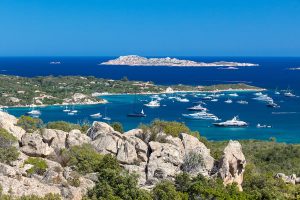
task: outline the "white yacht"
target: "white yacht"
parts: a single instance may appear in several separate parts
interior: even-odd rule
[[[247,105],[248,103],[248,101],[241,100],[236,102],[239,104]]]
[[[212,99],[211,102],[218,102],[218,99]]]
[[[268,101],[266,105],[268,107],[274,108],[278,108],[281,107],[277,104],[272,100],[273,101]]]
[[[41,113],[40,111],[35,109],[36,106],[34,105],[31,106],[32,110],[28,112],[27,113],[27,114],[34,117],[37,117],[42,114]]]
[[[273,101],[273,99],[267,95],[261,95],[255,98],[252,98],[259,101],[263,101],[268,102]]]
[[[295,95],[289,91],[288,91],[284,93],[284,96],[289,97],[295,97],[297,95]]]
[[[226,102],[224,103],[230,104],[233,102],[231,101],[233,100],[229,99],[223,102]]]
[[[262,96],[264,94],[262,92],[258,92],[253,94],[256,96]]]
[[[154,108],[155,107],[160,107],[160,105],[159,101],[155,100],[151,100],[153,101],[148,102],[150,103],[144,104],[145,106]]]
[[[191,107],[187,108],[188,110],[193,111],[207,111],[208,109],[202,106],[201,105],[200,103],[199,105],[198,105]]]
[[[96,114],[91,114],[90,117],[95,118],[101,118],[102,117],[101,113],[94,113]]]
[[[200,111],[202,112],[198,112],[190,114],[182,114],[183,117],[190,119],[197,119],[212,120],[216,121],[221,120],[218,117],[210,113],[204,112],[206,111]]]
[[[244,122],[245,121],[240,121],[236,115],[233,119],[225,121],[225,122],[216,123],[212,124],[219,127],[239,127],[248,126],[248,123]]]
[[[182,98],[178,97],[177,96],[176,101],[184,103],[188,102],[190,101],[186,98]]]
[[[231,93],[233,94],[229,94],[229,96],[233,97],[237,97],[240,96],[236,93]]]

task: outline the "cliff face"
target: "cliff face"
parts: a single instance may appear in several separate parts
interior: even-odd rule
[[[246,161],[241,149],[241,145],[236,141],[230,141],[224,152],[224,156],[217,162],[210,154],[210,150],[196,138],[185,133],[181,133],[179,137],[173,137],[160,132],[157,136],[158,140],[151,140],[151,132],[144,132],[140,129],[134,129],[123,134],[116,131],[106,123],[100,122],[94,122],[92,126],[85,135],[78,130],[73,130],[69,133],[58,130],[46,129],[32,133],[27,133],[21,128],[15,125],[18,119],[0,111],[0,128],[4,128],[18,139],[17,149],[21,152],[18,160],[8,164],[0,164],[0,184],[2,185],[4,193],[8,193],[9,189],[13,195],[21,196],[22,195],[34,194],[42,196],[48,193],[56,193],[61,195],[65,199],[81,199],[88,189],[93,187],[95,178],[92,174],[80,177],[80,187],[74,187],[67,184],[69,178],[72,178],[72,169],[68,167],[62,167],[59,163],[55,161],[60,150],[87,143],[91,144],[99,153],[115,155],[121,166],[130,172],[139,174],[139,186],[150,190],[155,184],[164,179],[173,180],[176,175],[182,172],[186,172],[194,176],[200,173],[204,176],[210,178],[218,176],[224,180],[224,184],[229,184],[236,182],[241,189]],[[32,166],[23,164],[29,156],[40,157],[46,161],[49,167],[43,176],[28,176],[27,171]]]

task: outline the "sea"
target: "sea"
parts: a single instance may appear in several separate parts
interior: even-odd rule
[[[102,118],[97,119],[90,117],[91,114],[100,113],[104,116],[111,118],[110,123],[119,122],[123,124],[125,130],[129,130],[137,127],[142,124],[148,124],[156,119],[183,122],[193,131],[197,131],[208,139],[216,141],[234,139],[247,139],[268,140],[275,137],[278,142],[295,143],[300,143],[300,70],[288,70],[294,68],[300,67],[300,57],[175,57],[181,59],[186,59],[205,62],[226,61],[257,63],[259,67],[240,67],[236,70],[230,70],[217,67],[169,67],[147,66],[107,66],[98,64],[116,57],[0,57],[0,74],[30,77],[51,75],[55,76],[68,75],[91,76],[110,79],[119,79],[126,77],[130,80],[151,81],[157,84],[166,85],[178,84],[199,85],[205,85],[235,83],[244,83],[268,89],[262,93],[271,97],[281,108],[268,108],[265,102],[257,100],[255,92],[238,92],[236,97],[231,96],[232,92],[223,92],[216,102],[208,100],[202,100],[204,96],[195,94],[186,94],[185,98],[190,101],[185,103],[172,100],[167,97],[162,97],[159,108],[148,108],[143,105],[152,99],[151,95],[110,95],[100,97],[110,101],[104,105],[88,105],[74,106],[78,113],[71,116],[62,111],[65,107],[59,106],[51,106],[40,108],[41,114],[40,118],[45,122],[62,120],[77,123],[91,123],[95,121],[106,121]],[[186,108],[193,106],[197,101],[204,101],[209,113],[214,114],[223,121],[231,119],[235,116],[249,124],[246,128],[229,128],[215,127],[212,120],[202,120],[186,119],[181,115],[193,113]],[[7,112],[18,117],[28,112],[29,108],[8,108]],[[143,118],[128,118],[127,113],[143,110],[147,116]],[[283,90],[290,90],[296,97],[286,97]],[[268,128],[258,128],[257,124],[270,126]],[[249,102],[247,104],[238,104],[241,100]],[[233,100],[231,104],[224,103],[229,99]],[[61,64],[49,64],[54,61]],[[276,90],[281,94],[275,94]]]

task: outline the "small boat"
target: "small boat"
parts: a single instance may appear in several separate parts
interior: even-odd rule
[[[269,125],[262,125],[258,123],[256,127],[259,128],[271,128],[271,126]]]
[[[218,102],[218,99],[212,99],[211,102]]]
[[[231,93],[233,94],[229,94],[229,96],[233,97],[237,97],[240,96],[236,93]]]
[[[214,98],[210,96],[205,96],[201,99],[204,100],[212,100]]]
[[[198,105],[191,107],[187,108],[188,110],[193,111],[207,111],[208,109],[204,107],[199,104],[200,105]]]
[[[62,63],[59,61],[51,61],[49,64],[55,65],[60,64]]]
[[[130,113],[126,116],[131,117],[146,117],[146,115],[143,110],[142,108],[141,112],[136,112]]]
[[[276,95],[280,95],[280,93],[276,87],[276,89],[274,93]]]
[[[148,107],[154,108],[155,107],[160,107],[160,105],[159,101],[155,100],[150,101],[149,103],[145,104],[144,105]]]
[[[35,107],[37,106],[33,105],[30,107],[33,109],[25,114],[32,116],[33,117],[37,117],[42,114],[41,113],[40,111],[35,109]]]
[[[102,117],[101,113],[97,113],[95,114],[91,114],[90,117],[94,118],[98,118]]]
[[[273,99],[267,95],[261,95],[255,98],[252,98],[259,101],[270,102],[268,101],[273,101]]]
[[[190,101],[186,98],[182,98],[178,97],[177,96],[176,101],[184,103],[188,102]]]
[[[202,112],[198,112],[190,114],[182,114],[182,116],[188,119],[193,119],[198,120],[196,119],[212,120],[216,121],[221,120],[218,117],[210,113],[204,112],[206,111],[200,111]]]
[[[66,113],[69,115],[75,115],[75,113],[71,112]]]
[[[270,102],[267,102],[266,106],[268,107],[275,108],[279,108],[280,106],[273,101],[268,101]]]
[[[202,101],[196,101],[198,102],[193,102],[193,104],[199,104],[206,105],[206,103]]]
[[[241,127],[248,126],[248,123],[244,122],[245,121],[240,121],[236,115],[233,119],[225,121],[225,122],[216,123],[212,124],[218,127]]]
[[[248,104],[248,102],[243,100],[237,101],[238,104],[243,104],[244,105]]]
[[[264,94],[262,92],[258,92],[253,94],[256,96],[262,96]]]
[[[289,91],[287,92],[286,93],[285,91],[284,96],[289,97],[295,97],[297,95],[295,95]]]
[[[227,99],[229,100],[224,101],[225,103],[230,104],[233,102],[231,99]]]
[[[105,107],[105,114],[103,118],[102,119],[106,121],[110,121],[111,119],[111,118],[107,116],[107,107]]]

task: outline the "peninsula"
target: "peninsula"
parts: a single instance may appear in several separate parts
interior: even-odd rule
[[[260,91],[264,89],[257,87],[241,83],[233,84],[223,84],[207,86],[174,85],[167,86],[165,85],[157,85],[152,82],[134,81],[130,81],[125,77],[120,80],[115,80],[98,78],[91,76],[84,77],[80,76],[60,76],[56,77],[52,76],[43,76],[30,78],[26,77],[14,76],[0,75],[0,108],[5,106],[22,107],[30,106],[32,104],[41,106],[52,105],[88,104],[93,104],[106,103],[106,101],[98,97],[104,94],[156,94],[163,93],[186,92],[197,92],[230,91]]]
[[[147,58],[135,55],[129,55],[127,56],[120,56],[120,57],[106,62],[102,62],[101,65],[116,65],[137,66],[162,66],[183,67],[219,67],[223,66],[238,67],[245,67],[260,66],[257,64],[248,63],[230,62],[222,61],[209,63],[201,62],[197,62],[190,60],[188,60],[173,58],[168,57],[164,58]]]

